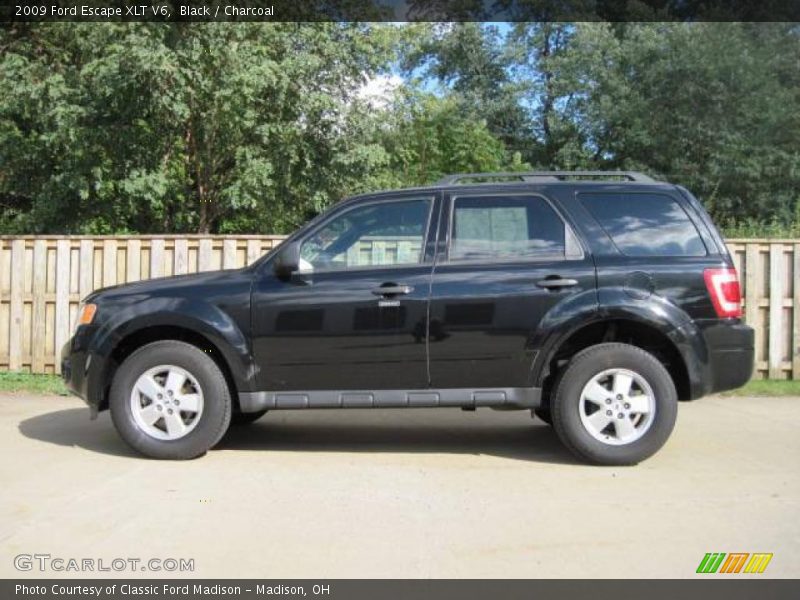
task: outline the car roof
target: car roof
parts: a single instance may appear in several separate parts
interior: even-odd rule
[[[452,191],[485,191],[489,189],[501,189],[506,190],[557,187],[565,187],[615,189],[622,187],[630,187],[672,189],[675,185],[656,180],[640,173],[624,171],[547,171],[543,172],[498,173],[477,173],[449,175],[432,184],[364,193],[349,197],[342,201],[348,201],[366,198],[377,198],[382,196],[400,193]],[[493,181],[473,181],[477,179],[496,179]],[[459,182],[473,180],[470,184]],[[515,182],[509,178],[518,178]]]

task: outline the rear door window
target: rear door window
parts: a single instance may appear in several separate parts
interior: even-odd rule
[[[456,197],[453,202],[453,210],[449,256],[450,261],[534,259],[548,257],[564,258],[567,244],[565,223],[543,198],[535,196],[476,196]]]
[[[708,252],[696,228],[681,205],[676,200],[665,194],[645,193],[580,193],[579,197],[582,203],[603,228],[620,251],[627,256],[705,256]]]

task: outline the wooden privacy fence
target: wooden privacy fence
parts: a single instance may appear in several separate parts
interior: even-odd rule
[[[739,275],[743,298],[744,320],[755,329],[756,368],[754,378],[787,379],[800,379],[800,240],[734,239],[726,241]]]
[[[39,373],[57,373],[59,369],[58,353],[71,334],[79,301],[90,292],[101,287],[156,277],[226,268],[237,268],[249,264],[279,243],[282,236],[241,236],[0,236],[0,370],[23,370]],[[745,318],[756,330],[756,378],[800,378],[800,240],[728,240],[739,273],[743,291]],[[392,247],[360,248],[359,253],[383,254],[409,251],[396,244]]]
[[[113,236],[49,236],[1,237],[0,242],[0,370],[27,370],[37,373],[58,373],[60,369],[60,351],[71,335],[79,301],[93,290],[111,285],[164,276],[244,266],[254,261],[280,242],[282,236],[243,236]]]

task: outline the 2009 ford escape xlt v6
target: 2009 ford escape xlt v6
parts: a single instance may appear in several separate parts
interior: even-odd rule
[[[750,379],[753,366],[753,330],[741,322],[739,285],[730,255],[705,210],[686,189],[625,171],[451,175],[432,187],[370,194],[346,200],[304,226],[268,255],[246,268],[152,280],[104,289],[85,298],[76,332],[64,349],[62,370],[71,390],[86,400],[94,413],[109,408],[115,426],[128,445],[153,458],[186,459],[202,455],[222,437],[230,424],[251,422],[269,410],[366,407],[437,407],[529,409],[553,426],[561,440],[582,459],[597,464],[632,464],[651,456],[665,443],[676,421],[677,402],[736,387]]]

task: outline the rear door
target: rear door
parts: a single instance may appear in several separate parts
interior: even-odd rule
[[[533,338],[541,319],[555,306],[576,294],[595,289],[594,263],[579,242],[570,225],[545,196],[530,192],[472,192],[446,194],[431,293],[429,348],[431,384],[434,388],[526,387],[531,385],[531,365],[538,349]]]

